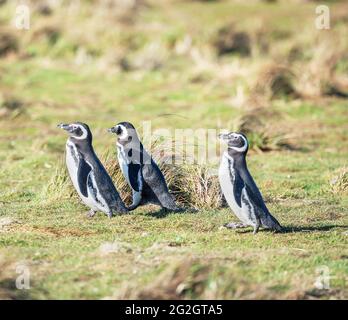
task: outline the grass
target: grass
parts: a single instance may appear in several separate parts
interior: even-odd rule
[[[84,4],[75,29],[60,25],[60,37],[52,44],[39,37],[27,44],[32,34],[17,34],[20,50],[1,59],[0,109],[5,108],[4,101],[20,101],[20,110],[6,110],[0,117],[0,298],[23,299],[203,298],[214,299],[347,299],[348,264],[347,259],[348,200],[347,195],[348,121],[347,100],[318,91],[318,95],[309,97],[304,93],[292,96],[257,93],[257,101],[263,102],[258,109],[248,104],[248,97],[254,95],[253,84],[263,82],[260,71],[271,62],[284,61],[292,47],[299,46],[304,57],[289,64],[286,68],[312,72],[312,61],[318,62],[318,57],[310,55],[320,34],[310,28],[314,4],[270,4],[259,2],[255,7],[224,1],[155,4],[149,1],[150,5],[138,11],[135,23],[124,24],[103,18],[109,27],[100,31],[97,17],[87,19],[91,4]],[[172,131],[179,128],[243,129],[248,132],[252,145],[248,159],[249,167],[266,200],[270,210],[285,227],[287,232],[276,234],[263,231],[254,236],[250,231],[233,231],[220,228],[223,224],[236,219],[229,208],[218,206],[216,184],[207,177],[206,167],[187,165],[167,168],[167,175],[171,177],[171,188],[185,205],[196,204],[198,212],[164,213],[154,206],[141,207],[131,214],[108,219],[100,213],[92,219],[85,218],[86,209],[72,191],[63,166],[66,136],[56,128],[56,124],[77,120],[88,122],[93,132],[96,152],[107,166],[124,198],[130,193],[117,177],[114,138],[106,132],[107,128],[122,120],[132,121],[138,128],[151,119],[152,129],[167,128]],[[232,9],[239,13],[232,19],[238,29],[252,35],[260,29],[246,18],[256,15],[265,21],[262,28],[271,49],[266,54],[254,49],[259,45],[252,39],[252,53],[250,57],[228,55],[217,59],[213,53],[213,39],[218,29],[230,22]],[[161,66],[154,69],[142,61],[144,47],[153,41],[160,41]],[[30,270],[31,290],[16,290],[16,264],[26,264]],[[110,52],[123,51],[137,69],[129,72],[120,70],[116,62],[109,62]],[[40,29],[40,23],[53,22],[64,16],[64,8],[56,8],[51,17],[42,17],[35,12],[34,30]],[[320,290],[314,285],[323,266],[329,267],[331,288]],[[191,53],[176,54],[174,46],[187,34],[192,38]],[[230,100],[238,85],[242,87],[245,98],[238,107]],[[6,4],[0,16],[0,24],[7,25],[13,4]],[[91,57],[89,62],[75,63],[78,48],[83,48]],[[340,56],[340,70],[328,65],[335,77],[344,74],[344,56]],[[205,177],[201,184],[211,186],[207,191],[194,184],[195,177]],[[210,162],[210,169],[217,169],[219,160],[219,154]],[[335,34],[346,30],[345,24],[336,24]],[[299,22],[308,31],[299,35],[296,28]],[[332,4],[333,13],[338,12],[343,4]],[[295,87],[298,91],[301,78],[294,77]],[[82,35],[85,26],[91,32],[89,37]],[[192,58],[192,50],[199,51],[199,58]],[[331,81],[328,72],[323,70],[325,81]],[[187,182],[180,186],[179,177]],[[28,50],[31,56],[23,59]]]

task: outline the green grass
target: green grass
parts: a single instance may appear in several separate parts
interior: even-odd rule
[[[66,135],[55,127],[60,122],[80,120],[89,124],[94,134],[94,144],[97,154],[101,155],[108,151],[111,158],[115,151],[114,138],[106,132],[107,127],[126,119],[141,128],[142,121],[151,120],[153,129],[202,128],[232,128],[236,120],[245,110],[232,107],[228,99],[238,83],[247,81],[244,75],[223,81],[212,71],[198,81],[193,80],[196,74],[187,58],[174,57],[158,70],[133,72],[106,72],[98,69],[95,62],[81,67],[73,64],[68,55],[47,52],[48,46],[39,42],[34,45],[37,56],[30,59],[0,59],[1,81],[0,90],[23,101],[23,112],[16,117],[0,117],[0,298],[66,299],[137,298],[198,298],[255,299],[348,298],[348,241],[347,191],[333,193],[330,182],[337,169],[347,166],[348,153],[347,100],[331,98],[290,100],[286,98],[268,102],[272,116],[264,118],[275,133],[287,134],[294,150],[280,149],[262,153],[251,150],[248,159],[249,167],[266,200],[270,210],[286,228],[286,232],[277,234],[263,231],[254,236],[250,230],[233,231],[220,228],[223,224],[236,219],[228,208],[164,214],[150,206],[140,208],[129,215],[117,216],[110,220],[101,213],[90,219],[85,217],[86,207],[75,197],[69,197],[58,189],[56,195],[47,193],[47,186],[64,159]],[[165,10],[155,6],[146,9],[140,19],[166,25],[160,35],[168,42],[185,34],[187,26],[192,27],[193,41],[205,43],[217,27],[229,18],[230,3],[214,2],[205,4],[192,2],[184,9]],[[292,18],[288,10],[298,12],[298,6],[271,5],[262,3],[254,7],[239,5],[233,7],[239,14],[236,21],[259,14],[270,19],[266,28],[278,30],[280,17],[288,17],[282,28],[292,31],[298,21],[310,21],[312,5],[306,4],[299,14],[307,19]],[[22,291],[14,288],[17,263],[25,263],[31,272],[31,290]],[[331,277],[329,290],[319,290],[314,286],[322,266],[328,267]],[[264,61],[248,60],[238,60],[242,69]],[[141,29],[137,30],[126,29],[129,34],[146,35],[145,43],[150,35]],[[1,222],[6,218],[13,222],[2,227]],[[177,286],[183,282],[185,289],[178,293]],[[193,14],[198,9],[202,10],[200,15]],[[87,22],[81,17],[80,25]],[[107,253],[105,247],[114,249]]]

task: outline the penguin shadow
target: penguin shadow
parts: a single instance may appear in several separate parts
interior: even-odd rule
[[[171,210],[163,208],[160,208],[159,210],[152,212],[147,213],[146,215],[156,218],[161,219],[166,217],[171,214],[178,214],[193,213],[197,213],[198,211],[197,209],[191,208],[180,208],[176,210]]]
[[[5,300],[31,300],[35,299],[37,294],[47,295],[48,291],[42,288],[38,289],[37,283],[32,281],[31,279],[30,284],[30,290],[26,289],[18,289],[16,286],[16,281],[12,278],[5,278],[0,280],[0,299]],[[36,288],[34,292],[32,288]]]
[[[297,146],[293,144],[289,143],[283,143],[279,146],[284,150],[297,152],[308,153],[310,152],[315,149],[307,146]]]
[[[295,233],[316,232],[320,231],[323,232],[329,231],[336,228],[337,229],[347,229],[348,227],[347,225],[328,225],[324,226],[287,226],[283,227],[281,231],[274,231],[267,229],[261,229],[257,232],[262,233],[264,232],[269,233],[280,234]],[[244,234],[246,233],[250,233],[252,230],[252,228],[246,228],[244,229],[239,229],[235,231],[238,233]]]
[[[283,230],[278,233],[287,233],[306,232],[310,232],[323,231],[321,232],[329,231],[333,229],[347,229],[348,227],[347,225],[327,225],[323,226],[291,226],[283,227]]]

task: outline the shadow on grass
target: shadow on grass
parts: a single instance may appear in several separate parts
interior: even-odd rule
[[[329,231],[332,229],[338,228],[339,229],[347,229],[348,227],[348,226],[344,225],[326,225],[324,226],[298,226],[284,227],[282,231],[279,233],[284,233],[303,232],[324,231]]]
[[[300,233],[322,231],[329,231],[336,228],[339,229],[348,229],[348,226],[344,225],[327,225],[325,226],[293,226],[283,227],[282,231],[278,232],[275,232],[271,230],[267,229],[260,229],[259,232],[264,232],[281,234],[288,233]],[[242,233],[251,233],[253,229],[250,227],[251,228],[246,228],[242,230],[238,229],[239,230],[235,232]]]
[[[159,219],[164,218],[171,214],[183,214],[188,213],[186,214],[197,213],[198,211],[199,210],[192,208],[180,208],[177,210],[170,210],[162,208],[160,210],[153,212],[147,213],[146,215],[154,217]]]
[[[289,151],[305,153],[308,153],[314,150],[314,148],[307,147],[301,146],[296,146],[292,144],[288,143],[283,143],[281,146],[282,149]]]
[[[31,300],[35,299],[35,293],[37,293],[38,289],[34,289],[35,285],[32,281],[30,285],[32,287],[29,289],[17,289],[15,285],[15,280],[11,278],[6,278],[1,280],[0,281],[0,299],[11,300]],[[43,293],[47,293],[45,290],[39,289]]]

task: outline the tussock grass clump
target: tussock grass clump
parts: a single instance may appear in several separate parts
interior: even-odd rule
[[[286,66],[282,65],[274,64],[266,64],[260,71],[257,77],[256,81],[251,90],[251,95],[252,99],[256,100],[260,97],[269,100],[276,98],[280,98],[290,96],[296,96],[296,91],[294,85],[294,75],[290,68]]]
[[[249,56],[251,53],[251,40],[249,34],[245,32],[241,31],[237,31],[233,23],[228,25],[224,26],[218,30],[216,35],[212,42],[213,45],[216,49],[219,56],[227,54],[238,54],[242,56]]]
[[[187,258],[180,260],[175,260],[161,272],[157,278],[152,282],[141,287],[127,283],[117,292],[111,297],[105,299],[194,299],[198,297],[202,299],[246,299],[275,298],[280,294],[276,290],[272,290],[265,285],[260,283],[248,283],[243,279],[239,279],[235,277],[235,270],[226,268],[213,258],[208,258],[204,261],[196,258]]]
[[[44,22],[35,27],[33,31],[32,36],[32,41],[45,40],[51,45],[54,45],[58,40],[61,36],[62,32],[61,28],[55,23],[49,22]]]
[[[54,200],[64,198],[68,198],[77,197],[76,191],[74,189],[72,183],[68,174],[64,158],[64,161],[62,160],[58,163],[54,173],[51,178],[47,185],[46,184],[42,192],[42,197],[48,200]]]
[[[335,194],[348,194],[348,167],[344,167],[339,169],[338,169],[330,181],[331,191]]]
[[[14,34],[14,33],[5,29],[0,31],[0,57],[6,56],[7,55],[11,53],[15,53],[19,51],[19,46],[17,38]]]
[[[276,127],[269,123],[269,118],[275,118],[280,117],[279,113],[273,111],[266,108],[256,108],[248,111],[243,115],[236,120],[235,125],[236,131],[239,131],[247,135],[250,143],[250,148],[258,152],[264,152],[276,150],[288,149],[292,148],[289,142],[288,136],[283,132],[277,129]]]
[[[212,169],[206,166],[197,164],[191,165],[174,166],[170,165],[162,164],[163,171],[168,182],[169,188],[173,193],[178,203],[187,206],[192,206],[197,209],[214,209],[222,206],[222,195],[217,175],[216,175]]]
[[[15,296],[12,291],[8,284],[10,283],[9,274],[9,270],[12,264],[12,262],[10,262],[4,257],[0,255],[0,299],[3,300],[10,300],[15,299]],[[14,288],[14,281],[12,280],[13,285],[12,285]]]
[[[191,259],[186,259],[182,261],[179,261],[168,267],[159,275],[155,281],[141,289],[136,289],[131,285],[126,285],[116,296],[111,298],[124,299],[183,299],[191,297],[199,296],[205,289],[209,275],[210,268],[207,264],[203,264],[197,260]]]
[[[15,273],[17,266],[21,266],[21,261],[19,261],[10,256],[0,255],[0,300],[32,300],[37,297],[35,297],[35,293],[40,291],[43,292],[45,291],[40,289],[36,290],[31,288],[37,288],[34,281],[31,278],[30,285],[30,290],[19,290],[16,286],[16,279],[18,275]],[[23,262],[24,265],[27,265],[27,263]]]
[[[15,97],[4,94],[4,96],[0,91],[0,119],[3,118],[8,118],[13,119],[22,114],[25,112],[24,103],[19,99]]]
[[[337,85],[338,81],[337,79],[336,68],[338,64],[344,57],[345,52],[339,42],[339,34],[334,33],[330,34],[331,39],[319,39],[317,44],[314,45],[312,51],[310,61],[305,61],[305,65],[300,64],[295,66],[294,68],[297,78],[296,85],[296,89],[302,97],[307,98],[319,97],[327,95],[342,96],[347,96],[348,92],[342,92],[341,87]]]
[[[140,9],[146,6],[146,2],[143,0],[92,0],[93,7],[95,8],[97,15],[113,19],[115,21],[125,24],[133,24],[136,20],[137,15]]]
[[[167,48],[162,43],[158,42],[154,42],[148,44],[143,48],[134,54],[129,53],[123,57],[120,61],[120,66],[123,71],[142,70],[148,71],[160,69],[165,63],[169,57],[169,53]]]

